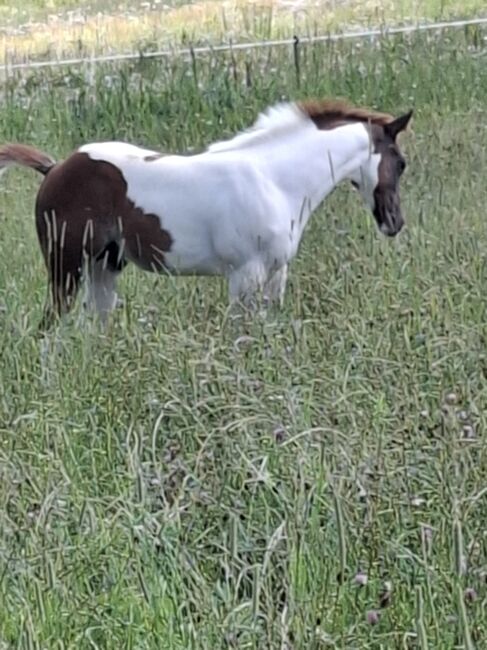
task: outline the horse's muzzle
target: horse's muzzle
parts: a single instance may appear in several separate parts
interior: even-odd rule
[[[396,236],[402,229],[404,225],[404,221],[401,215],[398,219],[397,217],[393,220],[387,220],[382,221],[379,225],[379,229],[382,234],[391,238]]]

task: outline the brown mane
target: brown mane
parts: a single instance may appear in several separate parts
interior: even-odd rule
[[[319,129],[330,129],[347,122],[361,122],[374,124],[380,126],[384,126],[393,121],[393,117],[388,114],[354,106],[344,100],[328,99],[322,100],[314,100],[299,102],[298,106],[316,125]]]

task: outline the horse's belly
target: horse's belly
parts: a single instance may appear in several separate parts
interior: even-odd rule
[[[196,243],[192,245],[187,241],[184,245],[176,239],[170,251],[165,254],[165,261],[169,272],[179,275],[220,275],[225,273],[225,265],[222,260],[215,256],[213,251]]]

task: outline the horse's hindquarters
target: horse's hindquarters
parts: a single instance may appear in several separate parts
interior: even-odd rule
[[[171,238],[160,229],[157,217],[145,214],[128,199],[126,182],[118,169],[110,163],[91,160],[86,154],[75,153],[64,162],[53,168],[46,177],[39,190],[36,203],[36,225],[39,240],[48,271],[54,306],[57,313],[68,311],[76,296],[84,265],[100,263],[113,272],[122,270],[127,255],[139,265],[150,270],[160,267],[163,262],[163,254],[171,245]]]

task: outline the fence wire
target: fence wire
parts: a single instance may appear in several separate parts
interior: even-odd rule
[[[179,48],[175,47],[156,51],[123,53],[117,54],[42,61],[35,61],[0,65],[0,70],[6,73],[17,70],[24,70],[66,66],[74,66],[86,64],[95,65],[99,63],[189,56],[230,51],[245,51],[249,50],[300,44],[308,44],[324,42],[334,42],[344,40],[373,38],[420,32],[462,28],[470,26],[478,26],[487,25],[487,17],[472,19],[419,24],[396,27],[354,31],[316,36],[307,36],[284,39],[202,46]]]

